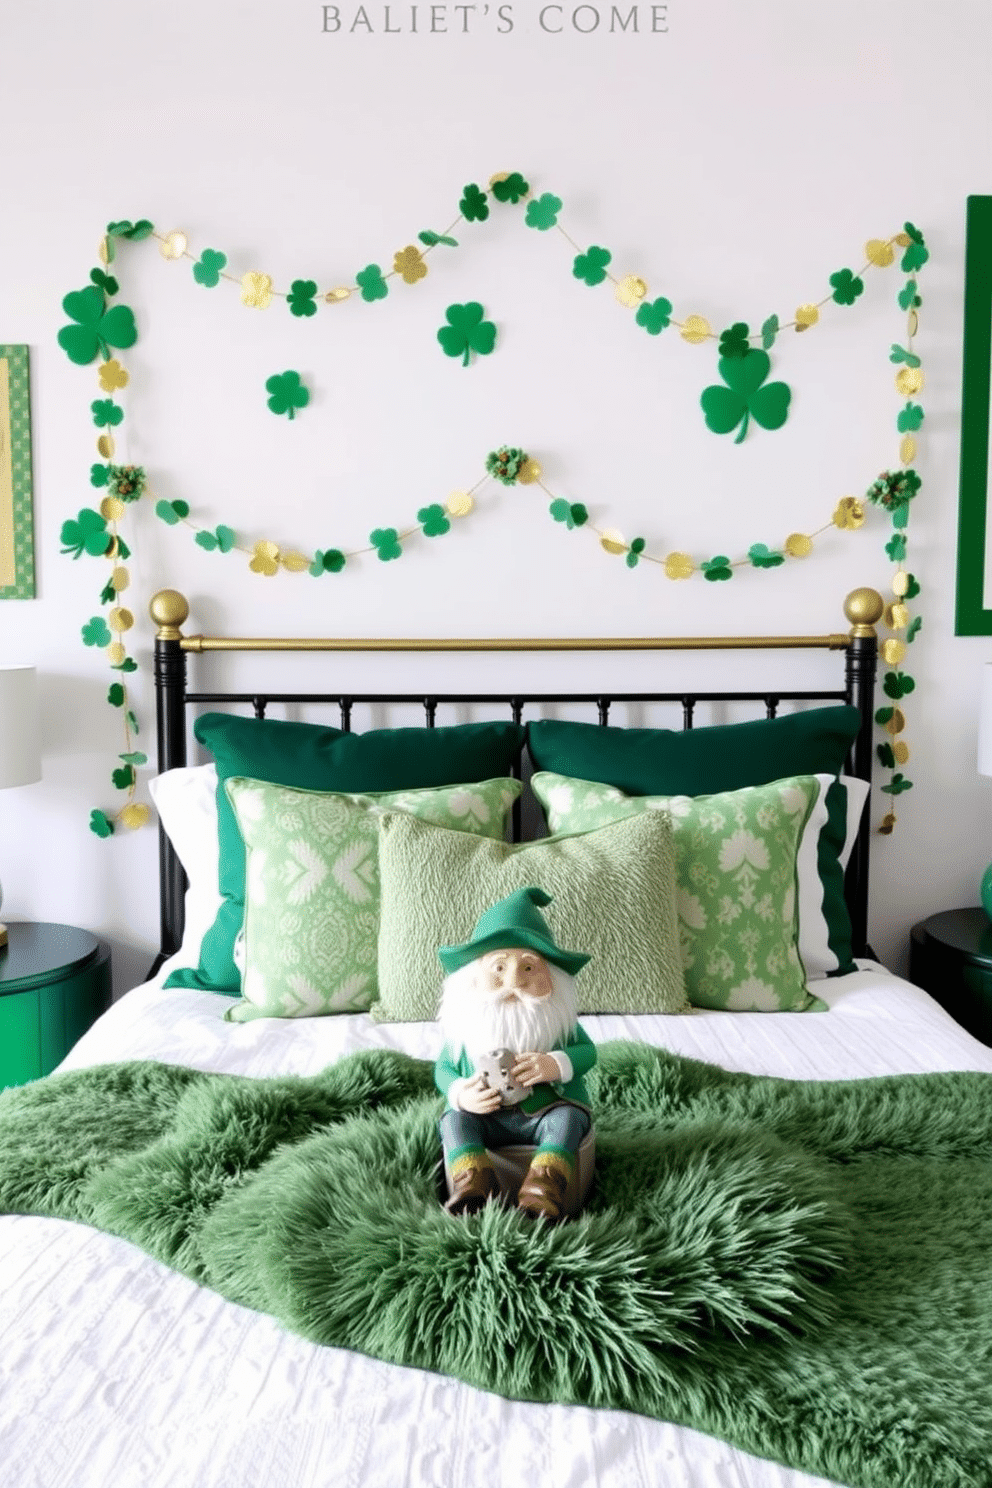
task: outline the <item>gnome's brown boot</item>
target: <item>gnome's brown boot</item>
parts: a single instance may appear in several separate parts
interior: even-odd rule
[[[499,1186],[494,1169],[490,1162],[480,1158],[477,1162],[462,1167],[452,1174],[450,1196],[444,1207],[452,1214],[472,1214],[482,1209],[488,1200],[499,1195]]]
[[[517,1208],[532,1218],[543,1217],[554,1223],[562,1218],[566,1191],[570,1174],[565,1164],[546,1159],[532,1161],[519,1191]]]

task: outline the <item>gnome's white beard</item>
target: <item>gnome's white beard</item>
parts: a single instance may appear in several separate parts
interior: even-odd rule
[[[552,985],[552,993],[540,999],[523,994],[511,999],[480,985],[478,962],[472,962],[446,977],[443,984],[439,1020],[445,1042],[455,1054],[463,1047],[474,1065],[480,1055],[499,1048],[507,1048],[517,1054],[527,1052],[549,1052],[563,1047],[567,1036],[576,1026],[577,1014],[574,978],[553,964],[548,964]]]

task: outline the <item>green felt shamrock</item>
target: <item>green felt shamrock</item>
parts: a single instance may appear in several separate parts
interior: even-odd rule
[[[112,541],[105,519],[94,509],[82,509],[75,520],[68,520],[62,524],[60,537],[62,544],[61,552],[78,559],[84,552],[92,556],[104,556],[110,548]]]
[[[635,320],[638,326],[643,328],[651,335],[659,335],[671,322],[672,303],[664,297],[658,297],[653,302],[642,301],[635,314]]]
[[[912,273],[923,267],[928,260],[929,253],[925,245],[923,234],[908,220],[904,225],[904,230],[911,240],[910,244],[905,248],[900,266],[904,272]]]
[[[67,294],[62,301],[62,308],[76,324],[63,327],[57,334],[58,343],[73,362],[79,365],[87,365],[100,355],[107,361],[110,356],[110,347],[126,349],[136,344],[137,334],[133,311],[123,304],[107,309],[104,291],[94,284],[83,289]]]
[[[889,361],[896,364],[904,364],[909,367],[915,368],[921,365],[920,357],[907,348],[896,343],[892,343]]]
[[[116,278],[99,268],[93,268],[90,273],[90,281],[108,296],[113,296],[119,292],[119,283]]]
[[[148,761],[148,757],[144,752],[138,751],[130,751],[132,752],[122,753],[118,757],[125,762],[136,766],[145,765]],[[137,732],[136,724],[132,713],[128,715],[132,728]]]
[[[638,565],[640,555],[642,554],[646,545],[645,539],[641,537],[636,537],[631,542],[625,558],[626,567],[633,569]]]
[[[124,411],[111,399],[102,399],[92,402],[91,407],[94,424],[98,427],[116,427],[124,420]]]
[[[116,598],[116,591],[113,584],[112,579],[109,579],[100,593],[100,604],[107,604],[112,603]]]
[[[383,562],[400,558],[402,554],[402,549],[396,529],[392,528],[376,529],[370,533],[370,541],[377,552],[378,558]]]
[[[748,558],[753,566],[760,569],[769,569],[783,564],[785,560],[783,553],[770,550],[764,543],[754,543],[748,551]]]
[[[874,721],[881,726],[888,724],[894,715],[895,709],[892,707],[883,707],[876,710],[874,717]]]
[[[914,574],[910,573],[907,576],[907,586],[903,597],[908,600],[917,597],[921,591],[921,587]]]
[[[885,545],[885,551],[888,557],[894,562],[900,563],[905,559],[907,548],[907,541],[905,536],[897,532]]]
[[[565,499],[556,499],[550,504],[549,509],[551,515],[556,522],[564,523],[569,530],[582,526],[588,521],[588,512],[585,506],[580,503],[569,504]]]
[[[923,408],[911,401],[907,402],[897,417],[897,430],[902,433],[918,431],[922,424],[925,416]]]
[[[898,303],[901,309],[906,310],[919,307],[922,303],[922,299],[919,295],[916,279],[910,278],[897,296]]]
[[[126,698],[126,692],[124,686],[119,683],[114,683],[109,687],[107,699],[108,703],[115,707],[122,707]]]
[[[729,558],[724,555],[718,555],[701,563],[701,569],[706,579],[710,581],[724,581],[732,578],[733,572]]]
[[[108,471],[107,483],[113,494],[126,503],[138,500],[146,490],[147,478],[144,468],[132,465],[120,466],[111,464],[107,467]]]
[[[906,673],[892,671],[885,673],[883,680],[883,691],[885,695],[898,701],[915,690],[915,680]]]
[[[592,246],[586,253],[576,256],[573,266],[573,276],[592,287],[602,283],[607,277],[606,269],[612,258],[610,251],[602,247]]]
[[[881,787],[882,792],[894,795],[900,794],[912,788],[912,782],[907,779],[900,773],[896,773],[888,784]]]
[[[137,241],[150,237],[154,230],[153,224],[146,219],[140,219],[136,222],[122,220],[108,223],[106,231],[112,237],[121,238],[131,241]]]
[[[163,499],[157,502],[155,508],[156,515],[168,525],[174,526],[189,515],[189,504],[182,500],[167,501]]]
[[[447,517],[444,507],[438,503],[434,503],[417,511],[417,520],[421,523],[424,536],[433,537],[446,534],[450,529],[450,522]]]
[[[136,783],[136,772],[129,764],[115,769],[112,773],[112,782],[118,789],[128,789]]]
[[[123,661],[111,664],[112,668],[123,673],[129,673],[137,671],[137,664],[131,657],[125,657]]]
[[[98,809],[93,809],[90,816],[90,828],[98,837],[107,838],[114,834],[114,825],[104,812]]]
[[[896,762],[892,746],[891,744],[886,742],[876,746],[876,755],[883,767],[889,769],[895,769]]]
[[[195,282],[204,287],[213,288],[219,284],[222,270],[226,267],[228,261],[226,255],[222,252],[210,249],[205,249],[198,260],[193,266],[192,272]]]
[[[372,263],[356,275],[356,281],[361,291],[362,299],[369,303],[386,298],[388,294],[388,285],[378,264]]]
[[[526,225],[541,231],[549,230],[557,225],[557,217],[563,206],[562,200],[549,193],[545,193],[540,197],[527,203],[525,221]]]
[[[445,311],[448,324],[437,331],[437,339],[446,355],[453,357],[462,356],[462,366],[468,366],[473,352],[483,355],[491,354],[495,343],[497,330],[494,323],[485,320],[483,306],[477,302],[469,302],[465,304],[452,304]]]
[[[499,202],[516,204],[529,193],[529,185],[520,172],[513,172],[504,178],[496,181],[492,185],[492,193]]]
[[[864,289],[864,282],[850,270],[846,268],[831,275],[829,281],[833,289],[832,299],[837,304],[847,306],[853,305]]]
[[[780,326],[777,314],[772,314],[766,319],[761,328],[762,344],[763,349],[767,351],[771,349],[774,344],[778,334]]]
[[[720,336],[718,351],[721,358],[742,358],[747,356],[751,350],[749,339],[750,331],[747,323],[738,322],[722,332]]]
[[[267,401],[267,405],[271,412],[277,415],[287,414],[291,421],[295,416],[296,410],[306,407],[310,400],[310,392],[302,382],[299,372],[291,369],[281,374],[275,374],[268,378],[265,385],[270,396]]]
[[[486,193],[473,183],[466,186],[459,204],[462,216],[468,221],[485,221],[489,215],[489,207]]]
[[[205,529],[198,531],[194,539],[197,544],[206,551],[218,551],[225,553],[231,552],[236,543],[236,533],[229,526],[220,525],[211,531]]]
[[[907,643],[912,643],[923,626],[923,621],[921,616],[915,616],[908,628],[906,636]]]
[[[765,350],[753,349],[746,357],[719,358],[718,371],[727,386],[712,385],[703,390],[700,401],[704,412],[706,425],[715,433],[726,434],[738,427],[735,444],[741,443],[746,435],[751,416],[763,429],[772,430],[780,428],[787,419],[791,393],[787,384],[778,382],[762,386],[770,370],[770,360]]]
[[[315,281],[299,279],[292,281],[287,299],[290,312],[297,317],[311,317],[317,313],[316,297],[318,292],[318,286]]]
[[[111,643],[113,636],[105,620],[100,616],[93,616],[81,629],[83,643],[89,647],[106,647]]]
[[[308,571],[313,577],[319,577],[325,572],[338,573],[345,567],[346,557],[340,550],[332,549],[324,551],[317,550],[313,562]]]
[[[487,455],[485,463],[486,470],[496,479],[506,485],[514,484],[520,471],[530,458],[522,449],[503,446],[498,450]]]
[[[455,238],[448,235],[439,234],[431,230],[424,230],[418,233],[419,240],[427,246],[432,247],[439,244],[454,247],[458,247],[458,242]]]
[[[111,467],[107,464],[95,464],[91,466],[90,477],[90,483],[95,487],[100,488],[104,487],[108,484],[110,477],[110,471]]]

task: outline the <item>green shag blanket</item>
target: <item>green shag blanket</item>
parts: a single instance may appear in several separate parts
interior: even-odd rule
[[[814,1084],[735,1074],[639,1045],[604,1045],[592,1080],[597,1130],[597,1182],[584,1216],[555,1228],[492,1205],[475,1217],[453,1219],[438,1204],[438,1101],[429,1064],[383,1050],[350,1056],[312,1078],[247,1079],[140,1061],[66,1073],[0,1095],[0,1210],[73,1219],[126,1238],[185,1275],[315,1341],[445,1373],[510,1397],[621,1408],[689,1425],[756,1453],[859,1488],[990,1488],[992,1478],[992,1075],[936,1074]]]

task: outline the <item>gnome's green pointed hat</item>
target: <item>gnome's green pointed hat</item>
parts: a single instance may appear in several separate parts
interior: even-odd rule
[[[438,949],[438,955],[446,973],[450,974],[491,950],[525,947],[536,952],[571,975],[575,975],[591,958],[585,954],[563,950],[558,947],[540,910],[552,902],[551,896],[537,886],[517,890],[484,912],[478,920],[471,940],[461,945],[443,946]]]

